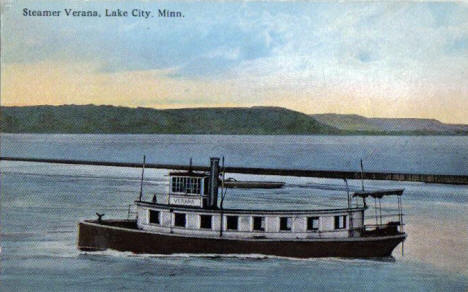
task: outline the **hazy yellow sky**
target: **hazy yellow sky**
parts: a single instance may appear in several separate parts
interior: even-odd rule
[[[54,18],[23,16],[22,8],[62,10],[70,6],[74,9],[104,11],[104,2],[38,2],[19,1],[3,4],[1,105],[80,104],[105,104],[162,108],[272,105],[285,107],[307,113],[350,113],[373,117],[404,117],[433,118],[452,123],[468,123],[468,6],[462,3],[211,3],[166,3],[168,8],[184,12],[184,19],[122,19],[58,17]],[[161,5],[157,2],[126,2],[115,5],[123,9],[136,7],[156,12]]]

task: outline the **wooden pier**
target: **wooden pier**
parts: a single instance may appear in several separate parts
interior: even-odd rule
[[[454,175],[432,174],[403,173],[383,172],[370,172],[366,171],[362,173],[357,171],[312,170],[290,169],[257,168],[243,167],[228,167],[224,168],[227,173],[254,174],[255,175],[272,175],[289,176],[308,177],[345,179],[361,179],[361,174],[364,180],[378,180],[407,181],[446,184],[453,184],[468,185],[468,175]],[[26,158],[20,157],[0,157],[0,160],[45,163],[84,165],[124,167],[139,168],[143,167],[142,163],[118,162],[103,161],[81,160],[59,159]],[[155,164],[147,163],[144,168],[181,170],[188,170],[209,171],[209,166],[196,166],[165,164]]]

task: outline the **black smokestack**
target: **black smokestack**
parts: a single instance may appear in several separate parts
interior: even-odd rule
[[[210,192],[208,206],[213,209],[217,208],[218,192],[219,167],[219,161],[220,159],[216,157],[212,157],[211,159],[210,157],[210,185],[209,190]]]

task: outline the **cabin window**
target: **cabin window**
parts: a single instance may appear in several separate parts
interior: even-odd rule
[[[207,229],[211,229],[212,227],[212,216],[210,215],[200,215],[200,228]]]
[[[149,223],[152,224],[160,224],[160,212],[158,211],[153,210],[149,210]]]
[[[238,216],[227,216],[227,229],[230,230],[238,230]]]
[[[335,229],[345,229],[346,227],[346,215],[339,215],[334,217],[334,223]]]
[[[186,193],[193,193],[193,189],[194,185],[193,180],[195,179],[191,178],[186,178]]]
[[[280,220],[280,230],[283,231],[289,231],[291,230],[292,222],[292,218],[290,217],[281,217]]]
[[[172,192],[178,192],[180,188],[179,184],[180,180],[179,182],[179,177],[173,177],[172,180]]]
[[[253,230],[256,231],[264,231],[265,229],[265,217],[262,217],[257,216],[253,217]]]
[[[190,178],[189,180],[188,178],[187,192],[190,193],[196,194],[200,194],[201,182],[202,181],[198,178]]]
[[[174,225],[180,227],[185,227],[186,225],[186,214],[182,213],[174,213],[175,215],[175,220]]]
[[[307,230],[319,230],[319,217],[308,217],[307,220]]]

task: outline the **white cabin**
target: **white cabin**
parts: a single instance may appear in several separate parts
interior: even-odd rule
[[[364,225],[364,207],[317,210],[258,210],[236,209],[219,209],[217,203],[219,172],[219,158],[212,158],[210,172],[173,172],[169,174],[170,180],[169,188],[167,193],[154,195],[153,202],[137,201],[137,225],[139,229],[159,233],[166,233],[197,237],[218,237],[237,239],[293,239],[358,237]]]

